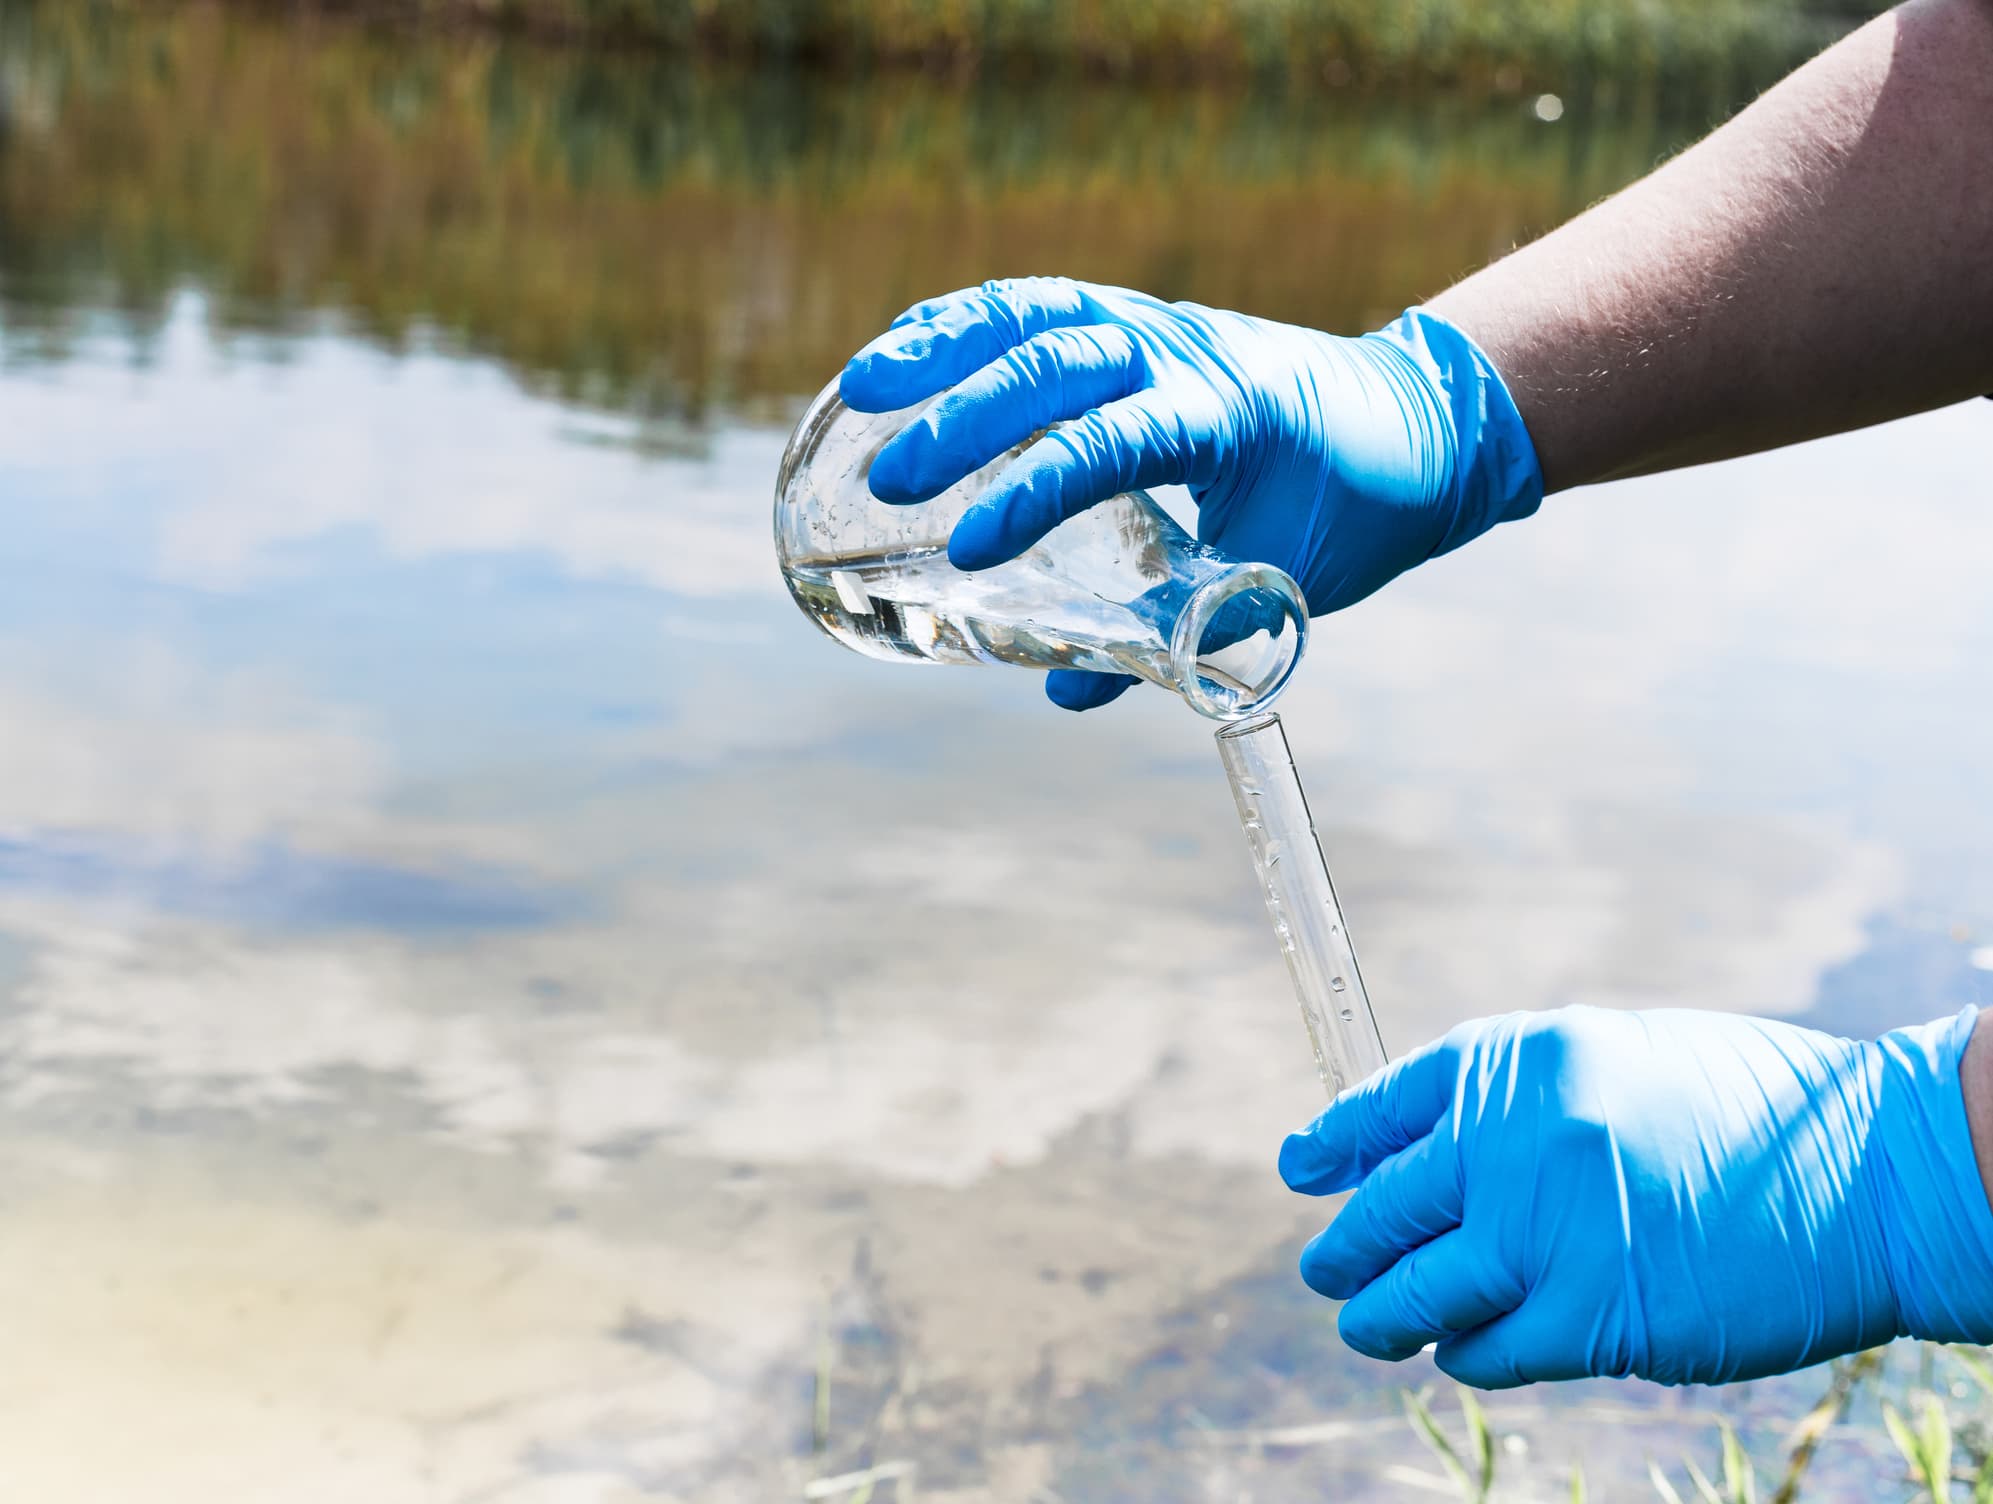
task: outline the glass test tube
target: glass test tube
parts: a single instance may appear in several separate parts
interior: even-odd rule
[[[1217,730],[1216,737],[1265,900],[1289,971],[1323,1083],[1332,1097],[1384,1066],[1387,1058],[1328,869],[1278,715],[1267,712],[1231,723]]]

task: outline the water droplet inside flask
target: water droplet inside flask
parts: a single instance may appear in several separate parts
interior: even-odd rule
[[[1340,1011],[1339,1015],[1343,1022],[1353,1022],[1355,1017],[1354,1010],[1348,1007],[1344,1007]]]
[[[1345,979],[1340,976],[1334,976],[1331,980],[1330,985],[1333,991],[1340,993],[1346,990],[1347,985]]]

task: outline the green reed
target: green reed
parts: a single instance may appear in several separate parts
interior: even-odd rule
[[[1822,1445],[1838,1437],[1855,1443],[1830,1488],[1837,1498],[1853,1483],[1864,1498],[1993,1504],[1993,1366],[1980,1348],[1920,1344],[1870,1350],[1824,1365],[1821,1396],[1806,1413],[1787,1424],[1770,1426],[1777,1444],[1750,1449],[1729,1420],[1717,1419],[1713,1465],[1706,1467],[1692,1455],[1646,1460],[1650,1497],[1667,1504],[1794,1504],[1815,1496]],[[1426,1390],[1402,1394],[1410,1427],[1444,1471],[1463,1504],[1497,1504],[1548,1499],[1542,1484],[1508,1487],[1498,1475],[1500,1457],[1489,1419],[1470,1391],[1456,1386],[1466,1439],[1457,1443],[1433,1413]],[[1896,1458],[1864,1445],[1848,1429],[1855,1422],[1872,1429],[1878,1422],[1895,1447]],[[1565,1474],[1569,1498],[1582,1501],[1586,1493],[1582,1468],[1573,1462]],[[1917,1370],[1903,1373],[1913,1356]]]

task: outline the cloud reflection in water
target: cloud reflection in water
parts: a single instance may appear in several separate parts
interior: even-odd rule
[[[1307,1216],[1272,1184],[1271,1146],[1318,1098],[1204,728],[1153,693],[1078,720],[1049,710],[1026,675],[886,669],[816,638],[782,594],[767,557],[767,493],[779,432],[719,428],[702,456],[571,440],[572,416],[480,363],[431,354],[394,362],[331,335],[300,341],[280,367],[216,350],[188,297],[141,373],[105,357],[0,380],[0,489],[45,500],[4,542],[19,585],[0,607],[0,926],[9,938],[0,1086],[24,1200],[0,1259],[55,1292],[45,1342],[119,1281],[106,1331],[44,1384],[45,1438],[69,1437],[123,1385],[172,1400],[177,1428],[256,1430],[274,1466],[349,1489],[409,1456],[465,1489],[595,1480],[701,1498],[757,1497],[795,1449],[796,1399],[829,1282],[853,1349],[933,1372],[934,1429],[898,1444],[1052,1478],[1072,1455],[1058,1406],[1181,1460],[1153,1356],[1204,1303],[1231,1303],[1256,1346],[1191,1347],[1207,1393],[1246,1364],[1287,1376],[1265,1415],[1309,1415],[1311,1375],[1360,1410],[1381,1378],[1322,1338],[1275,1348],[1269,1290]],[[1577,1000],[1801,1011],[1913,931],[1929,959],[1993,922],[1993,892],[1954,878],[1993,837],[1973,800],[1985,720],[1972,681],[1993,620],[1978,584],[1993,534],[1955,460],[1984,434],[1966,410],[1757,461],[1570,496],[1326,624],[1286,712],[1393,1047],[1475,1013]],[[225,1259],[214,1284],[146,1245],[256,1248],[293,1293],[232,1311],[216,1292],[259,1287]],[[287,1406],[251,1427],[261,1370],[213,1358],[209,1388],[174,1384],[215,1336],[273,1358]],[[159,1497],[209,1497],[220,1484],[173,1449],[133,1450]],[[76,1447],[15,1445],[44,1496],[78,1497]],[[1925,1000],[1869,979],[1860,1006],[1912,1016]],[[487,1323],[472,1292],[505,1287]]]

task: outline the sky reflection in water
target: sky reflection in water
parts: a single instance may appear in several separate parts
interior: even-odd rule
[[[1320,1097],[1204,725],[1156,692],[1072,719],[1022,673],[896,670],[843,652],[810,630],[775,578],[766,526],[781,421],[698,420],[661,445],[651,418],[527,394],[517,372],[417,330],[390,352],[327,314],[285,335],[243,340],[189,278],[137,346],[98,312],[50,359],[15,339],[0,384],[0,713],[0,1151],[13,1192],[0,1246],[16,1363],[0,1397],[0,1440],[24,1497],[749,1500],[863,1462],[916,1458],[924,1498],[1400,1497],[1419,1458],[1395,1423],[1271,1450],[1241,1434],[1393,1415],[1401,1373],[1347,1355],[1290,1265],[1319,1212],[1279,1190],[1271,1154]],[[1872,1031],[1986,995],[1972,952],[1993,937],[1992,823],[1979,784],[1993,535],[1979,462],[1992,416],[1969,407],[1787,453],[1565,497],[1321,626],[1286,712],[1391,1047],[1402,1050],[1474,1013],[1575,1002],[1744,1008]],[[1806,1380],[1689,1397],[1584,1385],[1498,1404],[1546,1489],[1579,1447],[1597,1488],[1702,1439],[1705,1412],[1781,1417],[1812,1389]],[[836,1355],[828,1450],[811,1459],[811,1379],[826,1327]],[[1858,1441],[1827,1463],[1860,1474]]]

